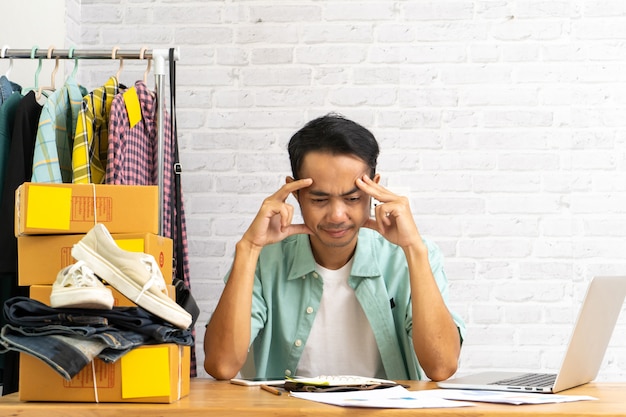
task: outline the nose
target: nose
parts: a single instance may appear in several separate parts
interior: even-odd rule
[[[338,199],[331,202],[330,207],[329,220],[333,223],[340,223],[346,220],[347,216],[347,209],[345,203]]]

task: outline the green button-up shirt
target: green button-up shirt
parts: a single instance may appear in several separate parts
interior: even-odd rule
[[[322,297],[323,281],[315,271],[315,264],[308,235],[294,235],[278,243],[266,246],[262,251],[256,269],[251,316],[251,343],[253,349],[257,377],[269,377],[294,376]],[[353,288],[373,331],[387,377],[394,380],[421,379],[425,376],[415,356],[412,338],[412,315],[410,286],[407,262],[403,251],[373,230],[362,228],[359,233],[353,266],[348,283]],[[448,298],[448,283],[442,267],[442,254],[436,245],[425,240],[429,253],[429,260],[433,274],[445,302]],[[465,332],[464,322],[459,316],[451,312],[462,339]]]

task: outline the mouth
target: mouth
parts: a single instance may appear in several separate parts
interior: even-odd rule
[[[345,236],[350,232],[351,228],[347,227],[337,228],[326,228],[322,227],[321,230],[326,234],[332,238],[337,239],[341,238]]]

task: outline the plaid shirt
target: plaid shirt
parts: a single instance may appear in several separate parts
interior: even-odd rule
[[[73,183],[103,183],[105,179],[106,161],[108,149],[108,123],[110,110],[113,100],[119,89],[118,79],[112,77],[101,87],[96,89],[83,98],[81,109],[78,116],[72,154]]]
[[[108,149],[106,169],[106,184],[146,185],[158,185],[158,141],[156,117],[157,105],[155,94],[149,91],[145,83],[141,80],[134,83],[141,109],[141,120],[131,128],[123,93],[114,97],[111,107],[108,130]],[[169,114],[164,110],[163,122],[164,134],[164,165],[163,181],[164,193],[163,210],[164,214],[163,223],[163,235],[174,239],[174,245],[183,245],[183,279],[186,285],[190,287],[187,232],[186,232],[184,208],[181,201],[182,235],[182,242],[176,242],[176,235],[172,236],[172,224],[174,217],[172,210],[174,146],[172,138],[171,120]],[[191,354],[191,376],[196,376],[196,363],[195,350],[192,345]]]
[[[78,85],[74,78],[70,76],[61,89],[52,93],[43,107],[40,117],[35,144],[33,163],[32,182],[47,183],[72,183],[72,146],[74,138],[74,132],[83,97],[88,91],[83,87]]]

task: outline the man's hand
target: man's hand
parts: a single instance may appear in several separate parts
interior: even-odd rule
[[[286,202],[289,195],[301,189],[311,186],[313,180],[309,178],[290,182],[281,187],[277,192],[265,199],[260,209],[252,223],[244,234],[242,240],[247,242],[254,246],[261,248],[269,244],[278,242],[291,235],[298,234],[311,234],[310,229],[304,224],[292,224],[294,209],[292,205]]]
[[[399,196],[393,193],[384,187],[373,181],[366,174],[363,177],[356,180],[356,185],[363,191],[380,202],[375,209],[375,219],[369,219],[363,226],[377,231],[384,237],[391,242],[405,249],[413,245],[421,245],[422,241],[412,215],[408,198],[403,196]]]

